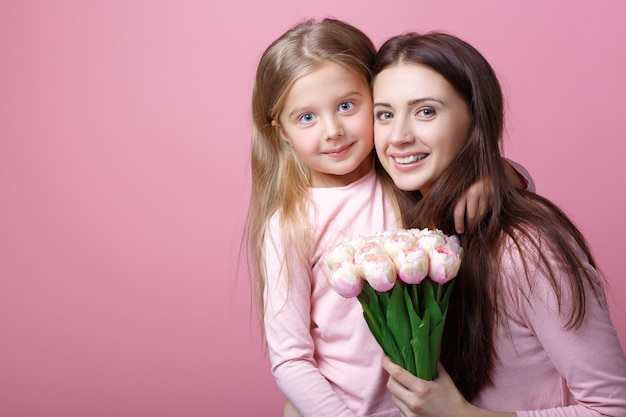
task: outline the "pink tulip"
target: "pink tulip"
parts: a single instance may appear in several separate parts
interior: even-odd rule
[[[361,277],[359,268],[352,262],[343,262],[332,271],[329,278],[329,282],[332,288],[341,296],[347,298],[351,298],[359,295],[362,290],[364,283],[362,277]]]
[[[446,245],[432,248],[429,252],[429,268],[428,275],[435,283],[443,284],[457,276],[461,261],[460,253],[456,252]]]
[[[383,247],[391,258],[395,258],[399,251],[403,250],[416,245],[417,240],[410,230],[404,229],[399,229],[388,234],[385,239],[383,243]]]
[[[359,259],[358,264],[362,272],[364,277],[372,287],[374,290],[381,292],[387,291],[393,288],[396,280],[396,269],[394,264],[390,257],[383,253],[367,253]]]
[[[413,246],[413,247],[398,251],[395,261],[395,265],[398,272],[398,277],[404,282],[408,284],[418,284],[427,276],[429,269],[429,260],[428,255],[424,250],[417,246]]]
[[[382,242],[376,238],[372,237],[364,242],[355,253],[355,263],[360,264],[364,256],[372,254],[375,255],[382,255],[386,254],[382,245]]]
[[[450,249],[456,253],[462,254],[462,250],[458,236],[455,235],[451,235],[446,237],[446,244]]]
[[[340,266],[344,262],[354,262],[354,255],[356,251],[354,247],[349,242],[347,243],[340,244],[325,254],[324,260],[331,270],[334,270]]]
[[[434,248],[442,246],[446,244],[446,240],[447,236],[437,229],[433,230],[429,229],[424,229],[419,232],[418,239],[419,245],[427,252]]]

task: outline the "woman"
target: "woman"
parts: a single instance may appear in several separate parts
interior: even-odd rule
[[[406,227],[438,228],[449,234],[454,233],[451,213],[452,203],[478,178],[492,178],[495,190],[493,209],[477,228],[462,235],[464,258],[448,313],[438,379],[428,382],[417,378],[385,359],[383,363],[390,376],[388,384],[394,402],[405,416],[626,416],[626,361],[606,306],[602,279],[584,238],[568,218],[551,202],[535,194],[514,189],[506,179],[501,163],[500,146],[503,123],[503,101],[500,86],[492,68],[477,50],[459,38],[441,33],[421,35],[412,33],[394,37],[383,45],[377,55],[373,88],[375,121],[375,145],[380,162],[400,189],[413,192],[413,204],[404,204],[403,215]]]

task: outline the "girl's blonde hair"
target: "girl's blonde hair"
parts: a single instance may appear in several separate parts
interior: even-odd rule
[[[309,179],[309,169],[300,162],[290,145],[280,137],[277,123],[288,92],[296,80],[313,72],[325,62],[333,62],[348,68],[369,85],[371,78],[371,66],[376,50],[370,39],[360,30],[342,21],[327,18],[320,21],[308,20],[293,27],[277,39],[265,50],[258,64],[252,99],[252,114],[253,120],[251,161],[252,187],[246,227],[246,248],[254,279],[254,297],[257,301],[261,320],[263,316],[263,294],[265,287],[264,239],[269,220],[276,212],[280,212],[280,222],[283,248],[294,248],[299,257],[298,262],[307,262],[308,249],[310,245],[310,226],[307,215]],[[283,259],[283,267],[289,271],[287,259]]]

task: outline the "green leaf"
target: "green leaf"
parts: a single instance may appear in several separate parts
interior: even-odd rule
[[[402,355],[400,350],[396,342],[394,337],[389,329],[386,322],[383,321],[381,326],[382,332],[382,341],[383,339],[382,347],[385,354],[391,358],[393,362],[402,367],[406,369]]]
[[[442,314],[441,320],[435,325],[431,331],[431,343],[430,341],[431,356],[434,357],[439,358],[440,352],[441,341],[447,315],[450,297],[454,285],[454,281],[450,281],[445,284],[443,289],[444,293],[439,305],[439,309]],[[436,376],[436,362],[433,363],[433,371]]]
[[[418,329],[422,322],[422,320],[418,314],[416,309],[416,305],[411,298],[409,294],[409,290],[405,286],[404,293],[405,303],[410,322],[411,328],[412,338],[418,331]],[[411,288],[411,292],[415,291]]]
[[[388,307],[386,316],[386,320],[390,330],[400,350],[409,345],[411,338],[411,327],[404,296],[404,291],[401,283],[397,282],[391,291],[391,295],[389,299]]]
[[[386,311],[388,302],[386,293],[380,293],[376,291],[366,282],[362,291],[357,298],[359,299],[363,308],[364,316],[370,330],[386,355],[390,357],[392,361],[400,366],[404,366],[400,351],[390,330],[387,324],[386,317]]]
[[[367,281],[365,281],[364,284],[363,291],[362,289],[361,293],[357,296],[364,299],[363,300],[371,304],[372,303],[374,298],[378,298],[375,291]]]
[[[454,286],[455,281],[449,281],[448,283],[444,284],[444,294],[440,302],[439,303],[440,310],[444,316],[449,304],[449,300],[452,293],[452,290]]]
[[[375,292],[379,297],[381,308],[382,310],[385,315],[388,308],[389,293],[388,291],[386,292]]]
[[[409,284],[405,287],[408,287],[410,291],[410,295],[412,304],[415,312],[419,315],[420,319],[422,316],[422,314],[420,310],[420,300],[421,298],[419,294],[420,292],[420,288],[419,284]]]
[[[372,334],[381,347],[384,343],[382,333],[381,324],[382,320],[382,316],[376,313],[377,308],[372,308],[372,304],[376,304],[379,302],[377,300],[369,303],[367,297],[361,297],[362,292],[357,298],[361,304],[363,309],[363,315],[366,322]]]
[[[441,285],[432,282],[431,278],[426,278],[420,284],[424,286],[423,289],[423,293],[424,311],[429,310],[431,317],[431,326],[435,326],[441,322],[443,318],[439,305],[435,297],[434,285]]]
[[[404,361],[405,366],[407,371],[416,376],[417,376],[416,365],[414,355],[413,348],[410,342],[407,345],[402,347],[401,351]]]
[[[393,362],[406,369],[414,375],[425,380],[431,380],[436,377],[442,336],[454,281],[441,285],[433,282],[430,278],[426,278],[419,284],[406,284],[398,282],[391,291],[377,292],[366,281],[364,289],[358,297],[363,309],[364,317],[374,337]]]
[[[443,320],[445,321],[447,314],[449,303],[450,296],[452,292],[453,286],[453,282],[449,282],[444,294],[442,300],[439,305],[443,316]]]
[[[382,322],[385,318],[386,307],[383,307],[381,303],[381,298],[380,294],[373,289],[370,284],[366,282],[364,286],[364,291],[361,292],[361,294],[365,294],[366,299],[374,315]]]
[[[429,345],[431,359],[434,358],[430,364],[430,371],[433,375],[433,379],[435,375],[436,377],[437,363],[439,357],[441,341],[445,322],[443,318],[439,323],[432,327],[430,331],[430,347]]]
[[[425,380],[430,380],[435,379],[431,372],[430,339],[430,315],[428,311],[426,311],[422,320],[422,322],[413,336],[411,340],[411,346],[413,350],[416,372],[414,375]]]

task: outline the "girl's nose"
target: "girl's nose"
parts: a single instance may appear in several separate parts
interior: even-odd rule
[[[330,120],[326,125],[324,136],[325,140],[333,140],[343,136],[344,135],[344,131],[341,125],[338,121],[334,120]]]

